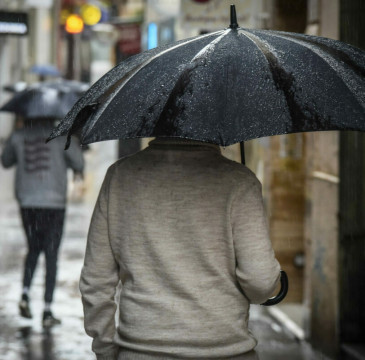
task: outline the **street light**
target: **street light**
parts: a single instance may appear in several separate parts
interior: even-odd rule
[[[84,19],[85,24],[91,26],[96,24],[101,20],[102,14],[100,8],[94,5],[89,4],[85,4],[81,6],[81,14],[83,21]]]
[[[70,34],[77,34],[82,32],[84,27],[84,22],[82,18],[79,15],[75,14],[70,14],[67,18],[66,20],[65,27],[66,32]]]
[[[74,35],[82,32],[84,28],[84,23],[82,19],[79,15],[73,13],[67,16],[65,26],[65,30],[67,34],[67,44],[68,48],[67,59],[67,64],[66,79],[73,79],[75,75],[74,63],[75,47],[75,42]]]

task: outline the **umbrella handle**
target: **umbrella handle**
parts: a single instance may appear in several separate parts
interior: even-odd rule
[[[287,275],[285,271],[281,270],[280,272],[281,276],[280,279],[281,287],[279,293],[274,297],[270,298],[265,302],[262,304],[260,305],[266,306],[270,306],[275,305],[282,301],[285,297],[287,295],[288,289],[288,279]]]

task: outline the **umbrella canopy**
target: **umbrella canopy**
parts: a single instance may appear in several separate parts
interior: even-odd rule
[[[41,76],[61,76],[61,74],[57,67],[53,65],[49,64],[36,64],[38,65],[34,65],[30,68],[29,72],[40,75]]]
[[[29,119],[36,118],[47,118],[62,119],[81,96],[89,87],[88,84],[79,82],[60,79],[61,80],[46,82],[36,83],[27,87],[25,90],[15,93],[14,97],[0,108],[0,111],[6,111],[15,113]]]
[[[234,20],[228,29],[185,40],[139,54],[122,62],[97,81],[78,102],[49,138],[81,131],[81,141],[85,144],[102,140],[160,136],[178,137],[210,142],[225,146],[238,142],[266,136],[307,131],[334,130],[365,130],[365,52],[342,42],[324,38],[299,34],[274,31],[239,28]]]

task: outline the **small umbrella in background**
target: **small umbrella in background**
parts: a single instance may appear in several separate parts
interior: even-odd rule
[[[365,131],[365,52],[342,42],[315,36],[266,30],[243,29],[238,26],[234,6],[231,6],[231,24],[227,29],[166,45],[137,55],[122,62],[98,80],[75,105],[47,140],[63,135],[68,135],[67,149],[72,133],[80,134],[82,144],[112,139],[126,139],[142,137],[177,137],[214,143],[223,146],[267,136],[308,131],[341,130],[356,130]],[[284,271],[281,277],[282,288],[278,296],[267,301],[264,305],[274,305],[284,298],[288,289],[287,277]]]
[[[30,73],[33,73],[39,75],[39,81],[44,81],[47,76],[56,77],[62,76],[61,75],[61,73],[56,66],[49,64],[37,64],[32,66],[29,70]]]
[[[60,77],[61,73],[56,66],[48,64],[41,65],[39,64],[37,65],[33,65],[29,70],[30,73],[33,73],[39,75],[39,79],[40,81],[44,81],[47,76],[56,77]],[[5,85],[3,89],[9,92],[19,92],[25,90],[27,86],[27,83],[23,81],[20,81],[13,84]]]
[[[28,86],[22,91],[15,93],[11,100],[9,101],[0,108],[0,111],[5,111],[14,113],[28,119],[40,118],[61,119],[65,116],[75,103],[84,93],[89,87],[89,85],[81,82],[61,79],[57,80],[37,83]]]

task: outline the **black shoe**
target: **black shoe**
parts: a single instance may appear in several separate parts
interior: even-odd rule
[[[25,318],[31,319],[32,317],[32,316],[29,305],[29,298],[27,294],[23,294],[21,300],[19,304],[20,315]]]
[[[55,325],[57,325],[61,324],[61,321],[58,319],[54,318],[52,312],[50,311],[44,311],[43,316],[42,324],[44,328],[49,328]]]

